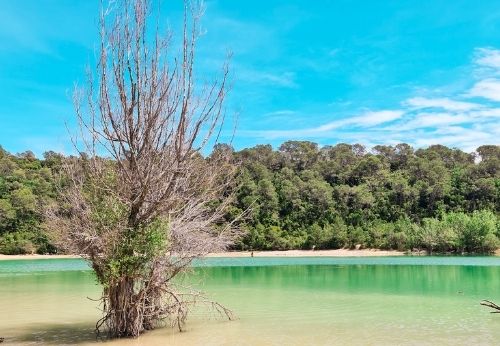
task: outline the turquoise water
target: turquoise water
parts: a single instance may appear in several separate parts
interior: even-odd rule
[[[185,279],[185,283],[201,288],[213,298],[231,308],[239,318],[233,322],[223,321],[202,308],[194,311],[188,323],[186,332],[179,333],[169,328],[160,329],[142,336],[136,340],[118,340],[109,343],[123,345],[303,345],[307,344],[330,345],[416,345],[429,344],[466,345],[497,344],[500,339],[500,316],[479,305],[482,299],[500,300],[500,257],[445,257],[309,258],[211,258],[198,262],[192,275]],[[86,298],[98,298],[100,290],[85,261],[71,259],[35,260],[0,261],[0,336],[5,337],[7,344],[92,344],[97,342],[93,333],[93,324],[99,316],[98,304]]]

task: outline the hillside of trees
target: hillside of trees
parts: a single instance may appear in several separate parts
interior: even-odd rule
[[[275,150],[269,145],[261,145],[235,152],[229,145],[217,145],[211,155],[230,154],[234,164],[240,165],[232,211],[227,216],[228,221],[249,209],[248,215],[239,223],[248,232],[235,249],[266,250],[348,248],[358,247],[402,250],[423,249],[430,252],[489,253],[500,247],[500,146],[484,145],[469,153],[439,145],[417,150],[406,144],[391,146],[377,146],[369,150],[361,145],[340,144],[321,147],[314,143],[305,141],[287,141]],[[57,200],[56,180],[66,157],[53,152],[46,152],[41,160],[30,152],[13,155],[0,148],[0,253],[53,253],[57,250],[44,230],[43,206]]]

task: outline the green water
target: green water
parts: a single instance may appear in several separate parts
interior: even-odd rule
[[[396,257],[374,258],[312,258],[255,258],[209,259],[196,264],[194,274],[186,280],[207,292],[211,297],[228,306],[238,315],[238,321],[228,322],[220,319],[203,309],[194,311],[183,334],[168,328],[156,330],[135,340],[110,341],[111,345],[372,345],[496,345],[500,339],[500,314],[491,314],[478,303],[483,299],[500,300],[500,257]],[[6,344],[93,344],[97,342],[93,333],[93,325],[99,316],[98,304],[86,297],[98,298],[100,289],[96,284],[86,264],[79,260],[22,260],[18,261],[0,261],[0,336],[5,337]]]

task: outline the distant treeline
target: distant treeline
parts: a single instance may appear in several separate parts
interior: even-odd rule
[[[369,150],[361,145],[342,144],[320,147],[315,143],[304,141],[288,141],[275,150],[269,145],[260,145],[236,152],[228,145],[217,145],[211,155],[230,155],[233,163],[239,166],[233,208],[227,216],[228,221],[245,211],[249,211],[240,224],[248,233],[235,248],[257,250],[362,247],[405,250],[424,249],[430,252],[491,252],[500,246],[500,146],[484,145],[471,154],[437,144],[417,151],[407,144],[391,146],[377,146]],[[43,206],[58,200],[55,179],[66,157],[48,151],[40,161],[30,152],[13,155],[0,148],[0,253],[50,253],[56,250],[43,230]]]

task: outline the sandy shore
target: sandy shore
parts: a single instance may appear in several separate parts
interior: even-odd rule
[[[398,256],[406,254],[400,251],[390,251],[371,249],[354,250],[340,249],[334,250],[298,250],[276,251],[253,251],[253,257],[365,257],[388,256]],[[214,253],[207,256],[208,257],[251,257],[251,252],[227,252],[223,253]]]
[[[277,251],[253,251],[253,257],[364,257],[387,256],[400,256],[406,253],[399,251],[390,251],[371,249],[354,250],[338,249],[336,250],[299,250]],[[77,258],[80,256],[64,255],[0,255],[0,260],[37,259]],[[247,257],[251,257],[251,252],[239,252],[212,253],[206,257],[232,257],[236,258]]]
[[[54,259],[67,258],[65,259],[72,258],[80,258],[80,256],[68,255],[40,255],[36,254],[24,255],[6,255],[0,254],[0,261],[3,260],[17,260],[24,259],[28,260],[39,259]]]

